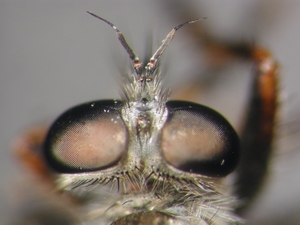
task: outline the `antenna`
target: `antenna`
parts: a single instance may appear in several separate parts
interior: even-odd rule
[[[146,68],[150,73],[154,71],[155,70],[157,66],[157,62],[164,52],[172,40],[174,36],[176,31],[187,24],[191,24],[199,21],[202,20],[206,19],[206,17],[202,17],[204,18],[195,19],[197,20],[188,21],[177,26],[171,30],[166,37],[162,42],[161,46],[159,47],[151,58]]]
[[[137,75],[141,75],[142,71],[142,64],[137,56],[128,44],[124,36],[116,26],[107,20],[89,11],[86,12],[89,13],[89,14],[103,21],[109,25],[114,29],[119,40],[122,45],[126,51],[128,53],[129,57],[133,63],[134,68],[137,74]]]
[[[157,62],[164,52],[172,40],[174,36],[176,31],[187,24],[191,24],[207,18],[205,17],[197,19],[196,20],[188,21],[177,26],[171,30],[166,37],[162,42],[161,46],[159,47],[151,58],[149,62],[146,67],[146,71],[147,75],[151,75],[157,67]],[[107,20],[89,11],[86,12],[89,13],[89,14],[103,21],[112,27],[115,31],[120,42],[126,51],[128,53],[129,57],[133,63],[134,69],[138,77],[142,74],[142,64],[137,56],[128,44],[124,36],[116,26]]]

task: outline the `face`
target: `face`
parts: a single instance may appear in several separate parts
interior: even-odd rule
[[[182,101],[168,101],[169,91],[163,87],[158,66],[160,58],[176,32],[182,26],[196,21],[189,22],[178,26],[168,34],[163,43],[149,60],[147,64],[143,65],[127,43],[122,34],[114,25],[102,18],[90,13],[110,25],[116,32],[117,36],[130,57],[132,72],[124,74],[121,100],[104,100],[88,102],[70,109],[61,115],[51,126],[42,145],[43,158],[58,190],[69,195],[71,199],[80,205],[81,218],[92,224],[128,224],[133,221],[138,221],[137,224],[233,224],[243,223],[242,219],[233,212],[238,203],[223,181],[225,177],[236,168],[240,156],[241,146],[239,138],[230,124],[221,114],[205,106],[190,102]],[[266,52],[256,52],[250,52],[257,61],[257,77],[265,79],[268,72],[275,74],[277,68]],[[255,93],[261,92],[255,80]],[[271,84],[272,89],[277,85],[267,79],[267,84]],[[266,108],[254,107],[260,112]],[[270,97],[261,94],[261,99]],[[270,113],[268,117],[274,113],[273,108]]]
[[[176,31],[183,26],[197,21],[187,22],[176,27],[168,34],[163,43],[150,59],[148,63],[144,66],[127,43],[121,32],[110,22],[90,12],[88,13],[105,22],[114,29],[119,40],[127,52],[132,64],[132,72],[124,75],[124,83],[122,89],[122,100],[104,100],[89,102],[70,109],[61,115],[53,124],[48,133],[43,146],[43,154],[48,165],[57,175],[57,184],[60,189],[76,195],[90,189],[97,193],[102,192],[95,199],[99,213],[92,220],[99,224],[129,224],[124,221],[137,220],[141,224],[154,216],[157,221],[150,224],[168,224],[172,223],[183,224],[216,223],[238,223],[242,221],[236,216],[232,214],[232,204],[234,200],[222,187],[222,179],[235,169],[240,155],[240,145],[238,136],[227,120],[217,112],[205,106],[190,102],[182,101],[168,101],[168,91],[163,88],[158,67],[160,57],[171,41]]]

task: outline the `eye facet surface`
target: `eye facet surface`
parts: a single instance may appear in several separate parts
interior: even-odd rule
[[[99,101],[83,104],[70,109],[60,116],[54,123],[50,129],[45,142],[44,149],[46,159],[51,168],[58,172],[67,173],[74,173],[98,170],[112,166],[116,164],[127,150],[128,133],[125,125],[121,117],[120,111],[122,104],[120,101],[110,100]]]
[[[166,123],[162,131],[162,148],[165,159],[171,165],[180,170],[193,173],[214,177],[220,177],[225,176],[234,170],[238,161],[240,148],[239,143],[239,139],[235,131],[225,118],[215,111],[207,107],[190,102],[178,101],[170,101],[166,103],[169,113],[169,115]]]

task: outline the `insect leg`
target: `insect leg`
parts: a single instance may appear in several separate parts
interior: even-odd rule
[[[241,137],[242,153],[240,162],[237,171],[238,175],[236,192],[239,198],[246,200],[247,203],[252,200],[258,192],[264,182],[268,169],[269,159],[273,149],[272,142],[273,144],[276,121],[276,114],[278,107],[278,90],[277,86],[278,82],[278,65],[273,59],[270,53],[263,49],[258,48],[254,48],[252,52],[252,57],[255,63],[254,79],[252,84],[251,97],[249,101],[247,117]],[[246,204],[238,210],[242,212],[247,205]]]

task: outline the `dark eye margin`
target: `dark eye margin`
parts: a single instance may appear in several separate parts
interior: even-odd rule
[[[77,122],[82,122],[85,120],[92,120],[96,117],[100,115],[105,110],[115,111],[119,114],[123,105],[123,102],[119,100],[101,100],[99,101],[94,101],[86,103],[73,107],[65,112],[60,116],[56,120],[51,126],[44,142],[43,149],[44,157],[49,167],[55,171],[61,173],[72,173],[89,172],[99,170],[99,168],[88,169],[84,168],[78,168],[67,165],[60,161],[53,155],[52,146],[61,136],[62,134],[68,127]],[[110,167],[110,164],[104,167],[100,167],[103,169]]]
[[[240,141],[238,136],[234,129],[226,119],[220,114],[214,110],[210,108],[203,105],[197,104],[192,102],[182,101],[168,101],[166,105],[169,111],[167,123],[171,120],[175,113],[179,111],[187,111],[191,113],[196,114],[203,117],[208,120],[216,126],[222,129],[226,140],[226,143],[222,152],[223,153],[212,157],[211,160],[200,161],[196,160],[191,160],[183,164],[181,164],[179,169],[188,172],[195,173],[207,176],[214,177],[223,177],[227,175],[233,171],[236,167],[238,163],[240,155]]]

